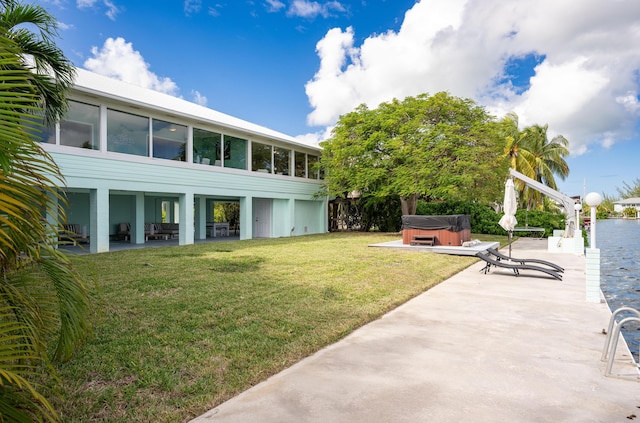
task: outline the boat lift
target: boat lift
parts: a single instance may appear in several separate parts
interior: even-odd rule
[[[515,178],[523,182],[526,186],[535,190],[541,193],[555,201],[564,208],[565,220],[565,225],[564,238],[573,238],[577,227],[574,205],[576,204],[574,199],[551,188],[537,181],[536,181],[513,169],[510,169],[510,175]]]

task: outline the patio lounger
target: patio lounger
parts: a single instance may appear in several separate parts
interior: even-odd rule
[[[524,259],[509,257],[503,254],[497,250],[493,248],[488,248],[487,251],[490,254],[496,257],[498,261],[502,260],[506,260],[519,263],[520,264],[524,264],[531,263],[540,264],[548,266],[552,268],[558,272],[564,272],[564,268],[553,263],[544,260],[538,259]]]
[[[489,271],[491,266],[498,268],[510,269],[514,271],[515,276],[519,276],[519,270],[532,270],[542,272],[547,274],[555,278],[555,279],[562,280],[562,276],[557,272],[553,270],[539,266],[523,264],[515,264],[503,262],[504,261],[495,260],[488,255],[482,252],[477,252],[476,256],[486,262],[486,266],[482,270],[485,274]]]

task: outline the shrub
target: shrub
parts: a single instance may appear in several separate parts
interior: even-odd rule
[[[444,202],[430,203],[419,201],[416,214],[423,215],[442,215],[465,214],[470,215],[472,232],[480,234],[503,235],[508,234],[498,223],[503,213],[498,214],[489,206],[471,202]],[[565,221],[564,215],[556,212],[548,212],[533,210],[529,211],[525,210],[518,210],[516,217],[519,227],[527,225],[533,227],[540,227],[545,228],[544,237],[552,236],[554,229],[564,229]],[[529,233],[523,232],[518,232],[518,235],[526,235]]]

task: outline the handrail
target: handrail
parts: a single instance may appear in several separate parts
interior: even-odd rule
[[[630,307],[620,307],[612,313],[609,323],[604,347],[602,352],[601,361],[607,360],[607,363],[605,371],[605,376],[609,377],[613,377],[612,372],[618,342],[623,325],[627,323],[634,322],[640,324],[640,311]],[[632,316],[624,318],[616,324],[616,317],[624,312],[628,312],[634,315]],[[633,364],[638,365],[632,357]],[[634,379],[640,380],[640,375]],[[622,377],[621,375],[617,377]]]
[[[636,309],[629,307],[620,307],[613,312],[610,318],[606,338],[601,357],[601,361],[607,361],[607,354],[611,344],[613,327],[615,323],[615,320],[618,315],[623,312],[630,312],[640,318],[640,312]]]
[[[613,364],[615,358],[615,354],[617,347],[617,342],[614,342],[611,347],[611,352],[610,352],[605,372],[605,376],[611,376]],[[621,320],[614,330],[615,337],[613,338],[617,339],[620,335],[621,328],[623,324],[630,322],[635,322],[640,323],[640,317],[628,317]]]

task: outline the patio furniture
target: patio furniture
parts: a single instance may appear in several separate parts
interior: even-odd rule
[[[169,234],[164,233],[160,232],[163,230],[159,224],[151,223],[145,223],[145,241],[148,241],[150,239],[160,239],[169,240]]]
[[[523,265],[528,263],[532,263],[545,265],[550,267],[558,272],[564,272],[564,268],[551,262],[539,259],[523,259],[511,257],[503,254],[497,250],[492,248],[488,248],[487,252],[492,255],[495,256],[497,261],[503,260],[512,261]]]
[[[120,223],[118,228],[118,232],[116,233],[116,237],[119,241],[120,240],[122,239],[126,241],[130,240],[131,234],[131,227],[130,223]]]
[[[553,270],[539,266],[523,264],[517,264],[507,263],[503,261],[495,260],[488,255],[482,252],[479,252],[475,255],[486,263],[485,267],[480,270],[485,274],[487,274],[492,266],[497,268],[501,268],[513,270],[516,277],[519,276],[519,270],[531,270],[545,273],[549,275],[558,280],[562,280],[562,276],[557,272]]]
[[[63,224],[63,228],[58,232],[58,236],[60,240],[73,243],[74,247],[79,243],[85,243],[89,242],[89,238],[86,234],[86,226],[82,226],[78,224]]]
[[[207,228],[210,229],[210,236],[215,238],[216,236],[216,232],[219,230],[221,238],[222,237],[227,236],[228,238],[229,234],[229,223],[227,222],[217,222],[213,223],[207,223]]]

